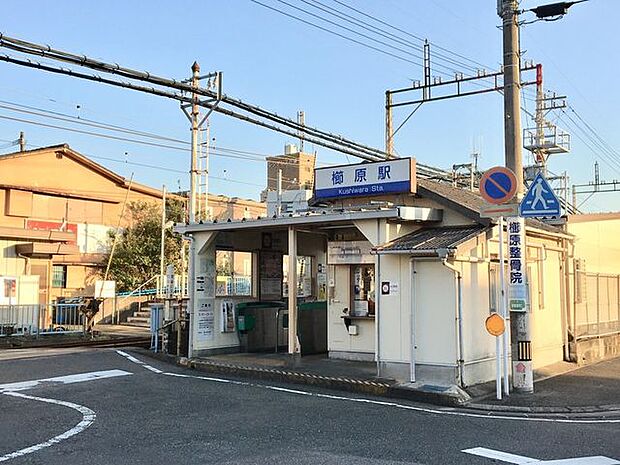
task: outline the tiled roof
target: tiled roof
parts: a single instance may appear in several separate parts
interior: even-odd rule
[[[484,225],[469,225],[465,226],[450,226],[422,229],[406,235],[375,249],[377,253],[427,253],[435,256],[437,249],[453,249],[459,244],[477,236],[486,229]]]
[[[417,179],[418,193],[424,197],[430,198],[440,203],[445,204],[468,217],[483,224],[489,224],[489,220],[480,218],[480,210],[485,204],[484,200],[477,191],[472,191],[461,188],[454,187],[449,184],[425,179]]]
[[[482,225],[489,225],[493,222],[488,218],[482,218],[480,215],[481,208],[488,204],[486,202],[477,191],[472,191],[462,188],[458,188],[454,187],[449,184],[425,179],[417,179],[418,192],[421,196],[429,198],[458,212]],[[535,228],[553,233],[563,233],[562,228],[548,224],[536,219],[530,218],[526,218],[526,225],[530,227]]]

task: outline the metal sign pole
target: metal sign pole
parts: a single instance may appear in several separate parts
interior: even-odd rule
[[[498,254],[500,265],[499,273],[500,287],[500,297],[499,306],[500,314],[505,321],[507,319],[506,294],[505,268],[504,261],[504,217],[500,215],[499,222],[499,254]],[[504,392],[507,396],[509,393],[509,385],[508,380],[509,374],[508,353],[509,338],[507,330],[502,336],[503,373],[504,387]],[[509,323],[505,326],[509,327]]]
[[[505,308],[504,304],[505,288],[504,265],[504,238],[503,229],[504,221],[503,216],[500,216],[498,221],[499,233],[499,252],[498,256],[499,260],[499,273],[500,289],[499,312],[502,318],[505,318]],[[502,400],[502,375],[503,349],[504,349],[501,338],[505,338],[505,333],[501,336],[496,336],[496,395],[498,400]]]
[[[496,397],[498,400],[502,400],[502,355],[501,350],[502,352],[501,336],[495,336],[496,342]]]

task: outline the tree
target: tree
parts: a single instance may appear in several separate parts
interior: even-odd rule
[[[127,207],[129,220],[127,227],[118,231],[119,235],[114,253],[111,259],[108,279],[116,281],[117,291],[132,291],[150,279],[159,274],[160,260],[161,220],[161,207],[157,204],[142,202],[130,202]],[[177,271],[181,271],[181,240],[180,236],[167,229],[165,233],[165,264],[174,264]],[[175,199],[168,199],[166,203],[167,221],[180,222],[184,219],[184,203]],[[110,246],[114,239],[116,232],[110,231]]]

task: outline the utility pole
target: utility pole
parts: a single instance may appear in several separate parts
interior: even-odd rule
[[[520,58],[518,12],[518,0],[502,0],[503,36],[503,64],[504,80],[503,85],[504,95],[505,165],[514,172],[517,180],[517,196],[521,197],[523,193],[523,173],[521,149],[522,143],[520,110],[521,106],[520,93],[521,86],[520,79]]]
[[[166,219],[166,187],[164,184],[162,187],[162,206],[161,229],[160,256],[160,286],[163,287],[165,281],[164,274],[165,250],[165,241]]]
[[[20,131],[18,140],[19,144],[20,152],[24,152],[26,149],[26,143],[25,136],[23,131]]]
[[[298,111],[297,118],[297,122],[302,129],[305,124],[305,112],[303,111]],[[303,130],[299,130],[299,152],[302,153],[304,152],[304,134]]]
[[[521,85],[520,76],[520,56],[519,37],[518,0],[499,0],[501,7],[498,11],[503,21],[503,32],[504,112],[505,146],[505,165],[514,172],[517,180],[517,198],[519,202],[523,195],[523,180],[521,120],[520,113],[521,109],[520,94]],[[527,301],[524,308],[510,312],[510,333],[512,337],[512,361],[513,387],[517,392],[532,393],[534,388],[531,352],[531,333],[529,305]],[[515,224],[520,230],[521,238],[525,239],[525,225],[522,218],[508,220],[508,225]],[[524,240],[520,245],[521,250],[518,256],[526,256],[526,244]],[[526,267],[520,271],[523,275],[523,281],[527,282]],[[512,263],[511,254],[506,258]]]
[[[200,65],[195,61],[191,67],[192,77],[182,83],[189,83],[192,89],[191,98],[191,103],[181,104],[181,108],[191,124],[191,153],[189,207],[189,223],[191,224],[203,219],[208,216],[208,203],[209,135],[207,134],[207,146],[203,156],[199,142],[200,132],[211,114],[217,108],[223,97],[222,88],[222,72],[213,72],[203,76],[200,75]],[[213,87],[217,88],[215,97],[201,100],[200,96],[204,94],[204,89],[199,87],[200,79],[208,79],[207,91]],[[201,119],[200,106],[211,105],[206,113]],[[201,160],[204,166],[200,166],[199,159],[199,151]],[[186,111],[191,107],[191,112]],[[200,179],[203,175],[202,184]]]
[[[198,178],[199,174],[198,169],[198,142],[199,120],[199,99],[198,95],[195,91],[192,95],[191,118],[191,159],[190,182],[190,192],[189,221],[191,224],[196,222],[197,207],[197,194]],[[194,62],[191,68],[192,74],[191,84],[193,89],[197,89],[199,85],[200,67],[198,63]],[[208,197],[208,188],[206,193]]]
[[[390,159],[393,155],[393,140],[392,105],[392,94],[388,89],[385,94],[386,94],[386,103],[385,107],[386,109],[385,122],[386,126],[385,137],[385,152]]]
[[[282,169],[278,169],[277,178],[277,199],[276,214],[278,217],[281,216],[282,212]]]

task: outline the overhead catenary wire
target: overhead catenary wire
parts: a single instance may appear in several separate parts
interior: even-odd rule
[[[200,101],[199,105],[210,108],[219,113],[229,116],[297,138],[300,132],[305,132],[305,141],[336,151],[349,154],[366,160],[375,161],[381,160],[387,157],[381,150],[359,144],[342,137],[300,124],[239,100],[224,96],[221,100],[254,115],[248,116],[220,106],[215,107]],[[46,71],[66,75],[161,96],[187,103],[191,103],[191,98],[185,95],[188,91],[188,87],[174,80],[164,78],[154,77],[150,74],[136,71],[134,76],[129,79],[143,80],[158,85],[171,87],[183,92],[180,94],[160,89],[107,78],[97,75],[90,75],[70,69],[51,66],[28,59],[22,59],[0,54],[0,60]],[[103,65],[98,61],[91,65],[96,69],[114,74],[131,76],[131,72],[114,65],[107,64]],[[194,92],[212,98],[212,92],[205,89],[197,88]],[[93,61],[85,58],[81,60],[73,59],[78,66],[92,67],[88,64],[84,64],[83,60]],[[6,37],[0,36],[0,46],[5,46]],[[35,45],[35,55],[42,51],[37,51],[39,46]],[[267,122],[256,118],[256,115],[267,120]],[[29,53],[26,49],[23,53]],[[143,79],[142,75],[148,76]]]
[[[46,57],[138,80],[142,80],[161,86],[166,86],[181,90],[180,94],[160,89],[83,73],[70,69],[47,65],[28,59],[17,58],[7,55],[0,55],[0,60],[24,66],[93,81],[161,96],[191,104],[191,98],[183,94],[193,91],[192,88],[175,80],[154,76],[149,73],[130,70],[126,68],[55,50],[51,48],[0,35],[0,45],[27,54],[32,54]],[[383,151],[357,143],[336,135],[300,124],[239,100],[223,96],[222,101],[266,119],[296,129],[294,131],[218,106],[214,111],[289,135],[296,138],[303,132],[306,141],[334,150],[341,153],[372,161],[378,161],[388,157]],[[442,173],[448,178],[449,173],[439,169],[418,163],[418,172],[421,176]],[[196,93],[209,97],[214,97],[213,92],[205,89],[194,89]]]
[[[302,132],[308,142],[338,151],[340,147],[351,154],[360,158],[378,160],[387,158],[387,154],[381,150],[364,145],[347,139],[342,136],[317,129],[267,111],[257,106],[248,104],[238,99],[222,95],[221,104],[216,107],[202,101],[199,104],[220,113],[296,137]],[[48,46],[44,46],[5,36],[0,33],[0,46],[26,54],[41,56],[136,80],[144,81],[154,85],[166,87],[181,91],[182,95],[128,83],[122,83],[124,87],[142,91],[179,100],[191,104],[191,98],[184,95],[193,93],[213,99],[217,98],[217,92],[201,88],[194,89],[189,85],[177,80],[162,77],[122,67],[117,64],[108,63],[54,49]],[[99,76],[90,76],[63,68],[55,71],[61,73],[114,85],[120,85],[119,81],[103,78]],[[28,60],[23,60],[19,63],[14,58],[5,56],[1,60],[51,71],[52,67],[38,63],[34,64]],[[269,123],[222,107],[222,103],[266,119]],[[276,123],[287,127],[283,128],[271,124]],[[286,128],[291,128],[296,131],[291,131]]]

